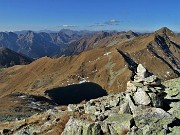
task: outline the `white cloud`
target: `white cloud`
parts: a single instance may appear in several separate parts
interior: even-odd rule
[[[116,19],[111,19],[103,23],[98,23],[88,26],[91,27],[101,27],[109,25],[119,25],[120,21]]]
[[[99,27],[102,27],[106,25],[101,23],[97,23],[89,26],[92,27],[97,27],[95,26]]]
[[[64,27],[68,28],[79,27],[76,25],[69,25],[65,24],[59,27]]]
[[[110,25],[117,25],[121,22],[120,21],[115,19],[110,19],[112,20],[107,20],[109,21],[105,22],[105,24]]]

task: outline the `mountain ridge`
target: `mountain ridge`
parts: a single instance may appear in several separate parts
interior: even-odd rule
[[[27,57],[27,56],[20,54],[17,53],[7,48],[0,47],[0,67],[8,67],[16,65],[24,65],[29,64],[34,60],[32,59]]]
[[[170,79],[174,78],[179,77],[178,60],[180,58],[178,44],[175,45],[164,37],[161,38],[164,40],[156,41],[156,34],[152,33],[151,35],[142,35],[122,42],[121,38],[114,38],[114,40],[120,40],[116,44],[112,46],[108,46],[110,42],[106,42],[102,47],[97,47],[83,52],[78,55],[57,58],[57,59],[46,57],[41,58],[26,66],[16,69],[16,67],[7,69],[2,72],[0,79],[3,82],[8,80],[10,82],[16,79],[16,82],[11,85],[3,84],[0,89],[7,92],[1,95],[5,95],[12,91],[21,91],[25,88],[27,93],[44,95],[44,90],[51,89],[61,87],[69,85],[77,84],[82,81],[88,81],[93,82],[99,84],[102,88],[106,89],[108,93],[115,93],[120,91],[124,91],[126,86],[125,82],[129,80],[132,74],[129,64],[130,60],[136,63],[142,63],[148,70],[152,72],[164,81]],[[12,70],[14,78],[9,78],[7,73],[11,72]],[[122,54],[120,54],[118,50],[121,50]],[[168,53],[166,50],[168,47]],[[176,63],[173,62],[175,59]],[[162,68],[157,68],[157,66],[160,67]],[[34,88],[36,90],[34,93]],[[165,46],[166,48],[162,47]]]
[[[33,31],[28,30],[21,34],[17,34],[12,32],[0,32],[0,45],[1,47],[5,47],[17,52],[17,53],[21,53],[33,58],[39,58],[45,56],[50,56],[52,55],[61,48],[62,48],[71,42],[78,39],[83,36],[85,35],[89,35],[92,33],[88,32],[83,32],[71,31],[63,30],[56,33],[47,33],[43,32],[37,33]]]

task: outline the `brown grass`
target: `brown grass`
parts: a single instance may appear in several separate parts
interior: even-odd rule
[[[56,109],[63,111],[67,110],[67,106],[60,106],[56,107]]]
[[[120,135],[126,135],[129,131],[129,129],[125,129],[127,128],[123,129]]]
[[[65,127],[65,126],[69,120],[70,116],[67,112],[66,114],[65,114],[60,118],[59,122],[56,122],[58,123],[54,125],[53,130],[52,132],[45,134],[47,135],[50,134],[48,135],[53,135],[51,134],[56,135],[60,135],[63,131]]]

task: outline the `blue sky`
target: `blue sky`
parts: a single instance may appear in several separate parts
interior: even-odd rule
[[[166,26],[175,31],[180,31],[180,0],[0,0],[0,31],[5,31],[28,30],[42,30],[46,29],[51,30],[59,30],[63,28],[78,30],[116,30],[120,31],[123,30],[146,31],[151,31],[156,30],[164,26]]]

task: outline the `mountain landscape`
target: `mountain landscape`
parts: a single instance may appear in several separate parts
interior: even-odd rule
[[[170,1],[158,0],[145,1],[99,0],[0,0],[0,135],[180,135],[180,22],[180,15],[179,0]]]
[[[19,54],[9,49],[0,47],[0,68],[13,66],[16,65],[24,65],[29,64],[34,60],[31,58],[29,58],[21,54]]]
[[[88,50],[82,49],[83,52],[78,55],[72,55],[65,57],[61,57],[56,59],[48,57],[43,57],[26,66],[19,67],[17,70],[15,66],[4,71],[1,80],[8,80],[8,82],[13,81],[15,77],[17,84],[11,85],[2,85],[1,89],[8,89],[8,91],[20,91],[24,89],[27,91],[32,91],[35,86],[36,93],[40,92],[41,94],[44,90],[78,83],[81,81],[90,81],[98,84],[109,92],[114,92],[125,91],[126,83],[129,79],[132,73],[132,67],[137,64],[133,63],[142,63],[148,70],[156,75],[163,80],[171,79],[179,76],[179,66],[180,64],[179,59],[180,55],[179,51],[178,36],[171,31],[167,28],[163,28],[153,33],[148,35],[133,36],[130,39],[126,38],[124,40],[124,34],[117,34],[100,39],[97,42],[93,41],[99,38],[89,37],[91,43],[85,42],[84,44],[87,48],[90,47]],[[6,77],[6,72],[11,72],[9,71],[13,71],[13,78]],[[71,52],[77,52],[77,47],[71,48]],[[80,43],[79,45],[81,48],[83,44]],[[28,74],[29,71],[33,74]],[[95,34],[95,37],[98,35],[100,34]],[[96,46],[93,49],[94,44]]]
[[[1,32],[0,35],[0,47],[5,47],[17,52],[17,53],[21,53],[28,56],[28,57],[35,58],[39,58],[45,56],[52,56],[61,48],[63,48],[72,42],[78,39],[83,36],[87,35],[87,36],[91,34],[91,32],[87,31],[88,32],[84,31],[81,32],[64,29],[62,29],[62,30],[56,33],[50,33],[42,32],[38,33],[31,31],[18,32],[23,34],[18,34],[11,32]]]
[[[85,31],[75,31],[64,29],[56,33],[50,33],[42,32],[38,33],[31,31],[19,34],[11,32],[6,33],[0,32],[0,93],[0,126],[1,134],[36,134],[60,134],[67,135],[80,134],[79,129],[75,130],[78,123],[84,135],[87,134],[123,134],[123,132],[130,134],[149,134],[153,132],[158,134],[163,133],[174,133],[179,132],[179,112],[174,112],[179,106],[179,99],[178,95],[179,87],[180,65],[180,35],[165,27],[164,27],[152,33],[139,34],[132,31],[123,32],[107,31],[99,31],[95,32]],[[144,117],[147,115],[152,115],[154,119],[164,117],[163,121],[168,129],[163,128],[161,121],[156,123],[161,125],[159,129],[150,126],[152,121]],[[93,109],[100,110],[98,103],[104,101],[103,107],[106,108],[110,107],[109,111],[91,112]],[[142,97],[148,94],[143,103],[137,100],[137,96]],[[117,117],[123,117],[122,123],[118,126],[119,121],[113,120]],[[158,105],[159,101],[171,107],[168,108],[164,105]],[[153,114],[148,114],[147,106]],[[143,124],[138,122],[140,120],[148,122]],[[128,95],[128,91],[132,91],[135,89],[132,93]],[[143,114],[138,113],[142,108]],[[158,113],[157,118],[153,113]],[[148,129],[141,128],[142,125]],[[143,93],[139,89],[147,92]],[[86,132],[86,128],[90,128]],[[164,95],[161,94],[165,91]]]

